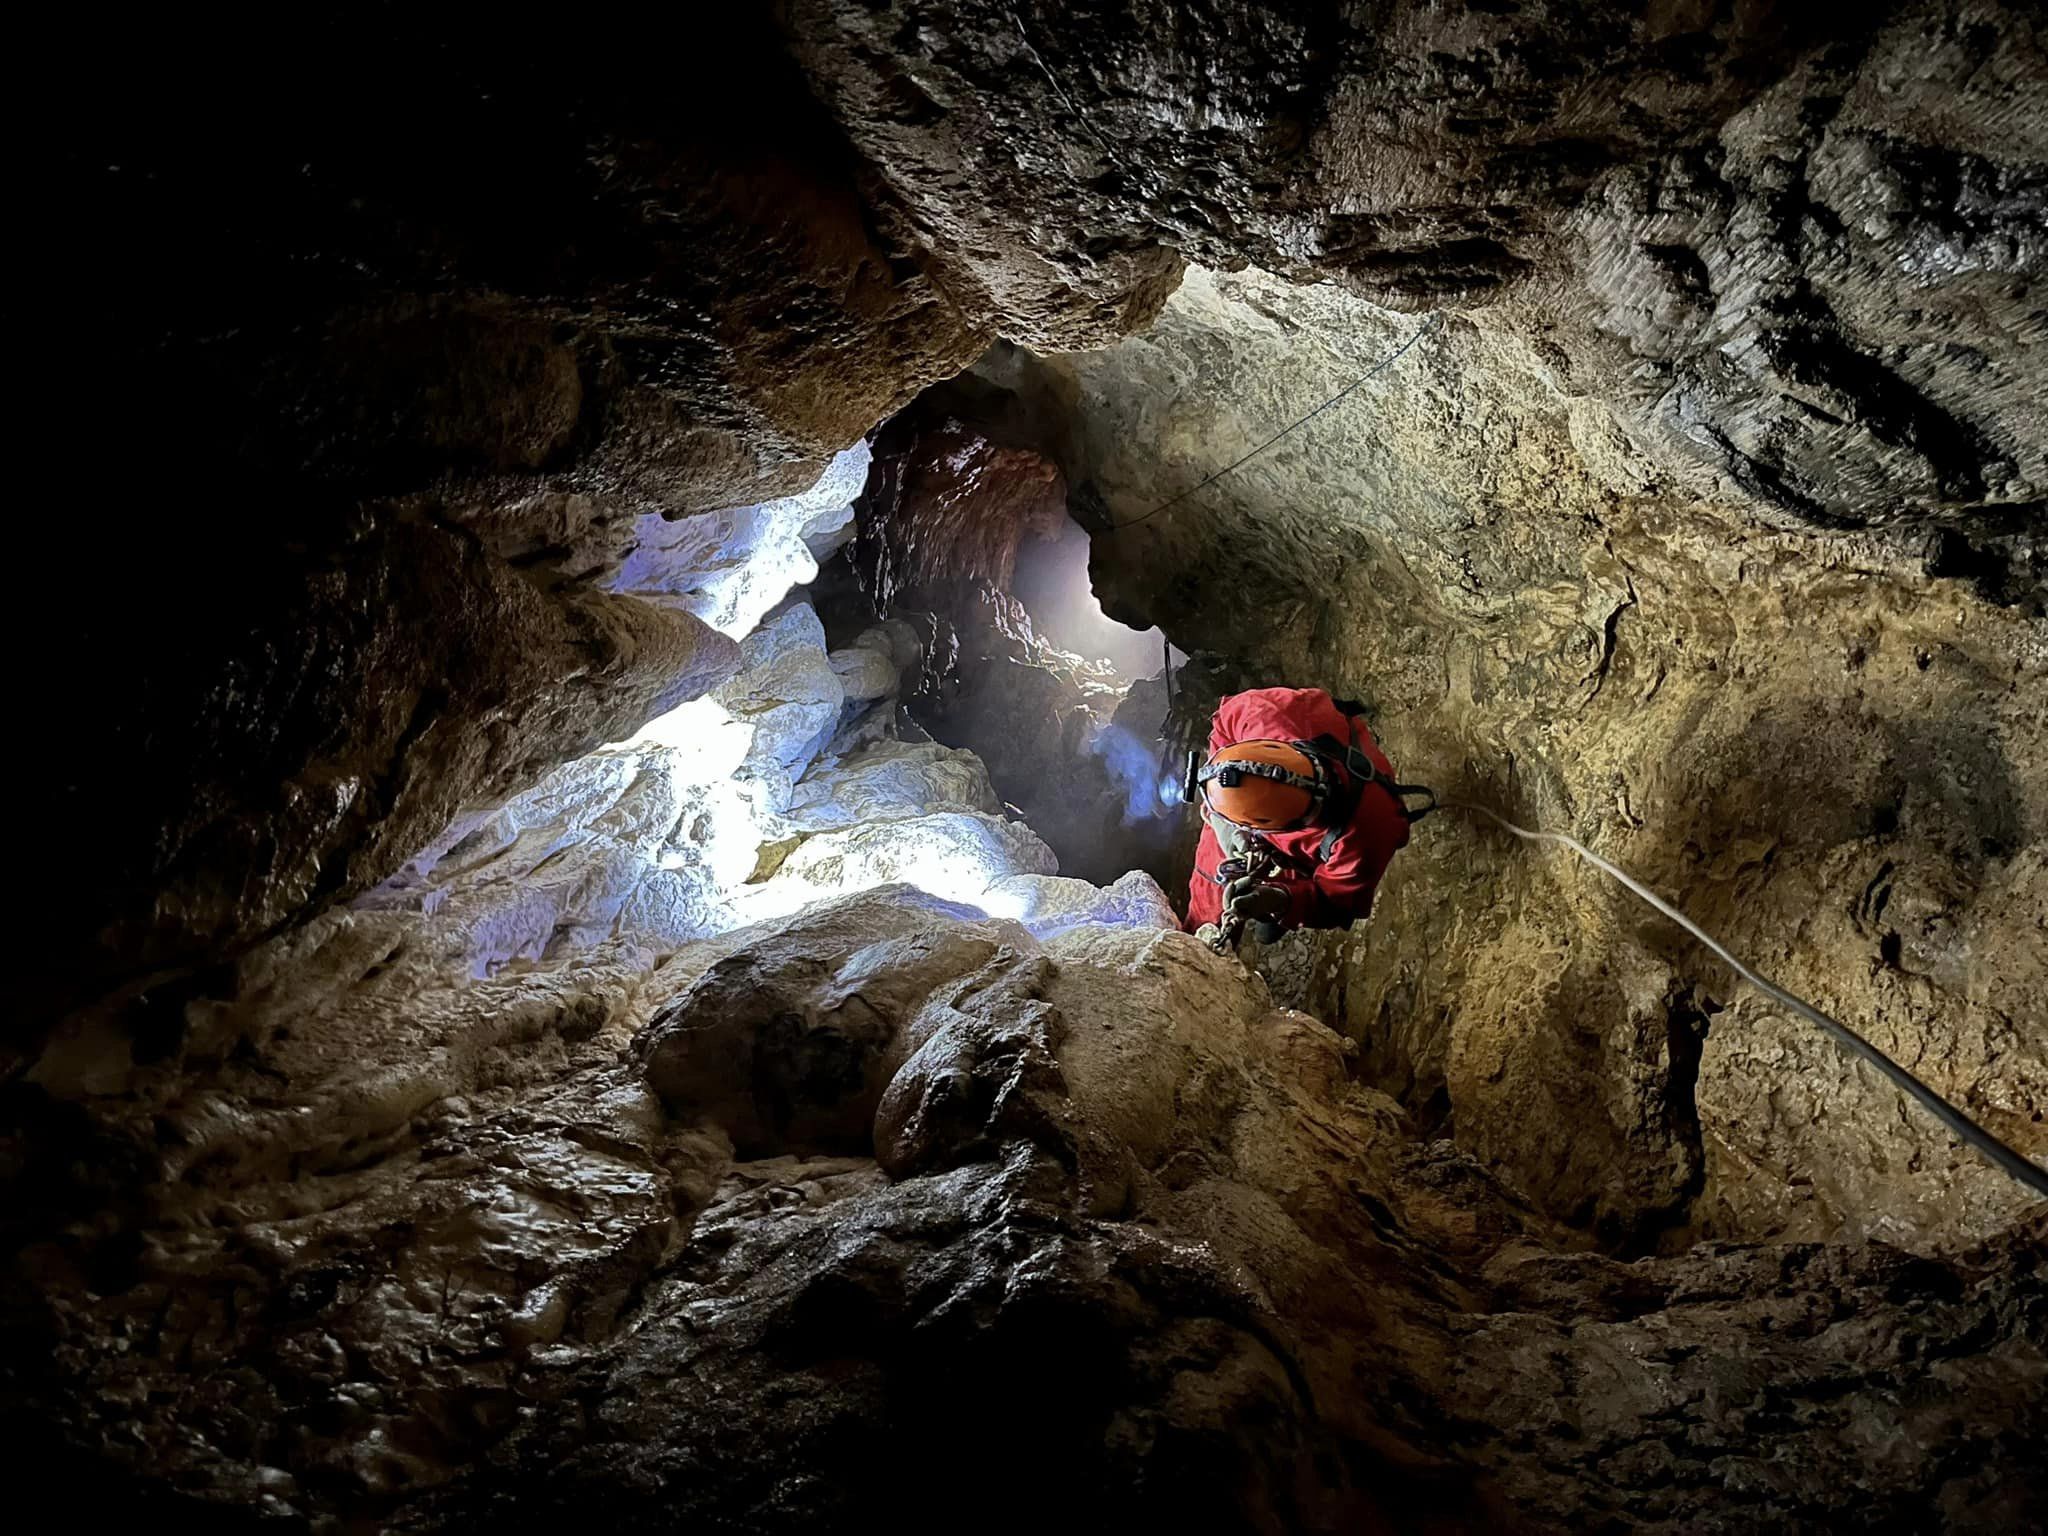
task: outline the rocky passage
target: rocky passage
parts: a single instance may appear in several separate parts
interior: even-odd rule
[[[1425,1143],[1393,1100],[1349,1081],[1340,1039],[1189,936],[1106,911],[1041,943],[1022,926],[893,885],[684,947],[653,969],[621,950],[458,988],[363,988],[361,918],[312,954],[270,956],[229,1011],[251,1032],[201,1089],[170,1068],[143,1072],[97,1124],[45,1126],[43,1180],[126,1177],[126,1243],[45,1239],[20,1258],[52,1285],[49,1391],[74,1405],[60,1423],[117,1469],[279,1515],[326,1513],[407,1529],[548,1528],[573,1515],[649,1530],[680,1518],[750,1530],[855,1527],[900,1498],[904,1447],[929,1468],[918,1493],[941,1508],[981,1508],[1005,1457],[1039,1470],[987,1518],[1021,1530],[1082,1501],[1092,1522],[1163,1516],[1265,1529],[1614,1519],[1674,1529],[1858,1519],[2000,1525],[2035,1507],[2041,1278],[2019,1259],[2045,1236],[2038,1217],[1965,1254],[1919,1260],[1885,1248],[1701,1246],[1682,1258],[1624,1266],[1583,1253],[1446,1142]],[[278,1005],[324,982],[372,1004],[355,1013]]]
[[[2026,604],[1998,604],[1885,544],[1758,527],[1682,500],[1515,336],[1460,322],[1430,337],[1342,408],[1163,516],[1099,540],[1095,568],[1107,601],[1227,660],[1236,687],[1276,677],[1361,699],[1402,774],[1533,825],[1576,834],[1670,895],[1725,943],[1859,1027],[2020,1148],[2042,1150],[2048,1043],[2038,1009],[2048,892],[2036,834],[2048,813],[2043,620]],[[1289,996],[1360,1042],[1369,1078],[1443,1126],[1555,1213],[1626,1245],[1689,1235],[1879,1235],[1906,1242],[1997,1230],[2025,1197],[1801,1024],[1783,1019],[1618,889],[1562,856],[1533,855],[1483,824],[1447,812],[1394,864],[1376,921],[1337,938],[1299,937],[1261,963]],[[1192,484],[1386,356],[1418,327],[1352,296],[1248,273],[1190,275],[1155,327],[1113,349],[1046,361],[1004,353],[981,368],[1054,423],[1044,434],[1106,526],[1156,506],[1161,485]]]
[[[1169,691],[1161,652],[1148,675],[1121,676],[1113,664],[1064,651],[1043,634],[1019,594],[1034,587],[1018,579],[1036,551],[1069,529],[1067,484],[1058,466],[1034,447],[1003,441],[1023,434],[999,418],[1009,396],[971,387],[936,387],[875,435],[875,471],[859,504],[860,533],[825,609],[842,631],[870,623],[881,612],[929,637],[924,666],[905,703],[921,727],[985,760],[997,791],[1051,845],[1067,873],[1107,885],[1132,869],[1143,869],[1168,886],[1184,881],[1189,854],[1185,824],[1157,796]]]
[[[1745,956],[1858,1027],[2022,1151],[2048,1158],[2048,616],[2043,556],[2048,60],[2034,11],[1993,0],[1904,0],[1833,18],[1809,7],[795,0],[720,16],[593,13],[542,43],[469,5],[428,6],[397,39],[349,17],[236,20],[58,18],[50,200],[36,465],[54,479],[18,569],[72,586],[66,623],[38,634],[20,725],[43,782],[16,825],[33,957],[0,1062],[0,1439],[83,1520],[337,1531],[953,1529],[2029,1531],[2048,1523],[2048,1212],[1590,873],[1444,812],[1395,863],[1370,924],[1222,958],[1176,927],[1178,843],[1125,841],[1106,727],[1153,753],[1231,689],[1280,681],[1358,697],[1404,776],[1582,838],[1669,893]],[[1190,655],[1174,696],[1142,682],[1111,710],[1101,676],[1045,647],[1011,591],[1019,540],[1086,525],[1097,597]],[[1151,514],[1429,328],[1400,363],[1236,473]]]

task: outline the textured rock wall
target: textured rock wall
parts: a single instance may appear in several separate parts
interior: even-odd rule
[[[2041,1219],[1598,888],[1470,836],[1421,843],[1362,940],[1268,963],[1284,994],[1345,1023],[1355,1050],[1180,934],[1141,876],[1102,892],[1061,879],[971,761],[906,737],[888,694],[911,655],[897,629],[833,637],[780,597],[834,541],[838,493],[803,493],[873,423],[1001,337],[1046,353],[1106,345],[1160,311],[1187,255],[1238,278],[1195,278],[1154,339],[1044,370],[999,358],[1079,501],[1123,515],[1260,438],[1414,325],[1394,312],[1468,305],[1410,359],[1391,426],[1295,457],[1104,552],[1103,588],[1230,670],[1290,671],[1366,694],[1404,764],[1603,840],[1823,1001],[1881,1016],[1881,1037],[2020,1143],[2038,1146],[2039,763],[2039,44],[2028,11],[1968,2],[1871,7],[1847,23],[1796,7],[1082,6],[793,0],[771,13],[591,14],[544,36],[459,4],[409,14],[403,45],[354,17],[59,16],[46,70],[62,192],[24,245],[43,254],[34,383],[59,419],[23,455],[50,475],[16,569],[70,605],[25,651],[41,773],[20,866],[37,872],[31,990],[0,1090],[0,1437],[102,1522],[276,1517],[317,1526],[866,1528],[913,1519],[1291,1529],[2025,1527],[2043,1522]],[[1615,1263],[1502,1187],[1487,1166],[1620,1245],[1691,1229],[1834,1236]]]
[[[754,1530],[862,1529],[903,1515],[906,1475],[924,1509],[983,1511],[996,1529],[1025,1529],[1079,1508],[1088,1524],[1172,1517],[1210,1529],[1565,1528],[1592,1518],[1659,1529],[1818,1528],[1844,1520],[2018,1528],[2041,1511],[2042,1278],[2015,1257],[2043,1237],[2038,1221],[1975,1253],[1915,1260],[1883,1247],[1715,1249],[1633,1267],[1583,1255],[1446,1142],[1425,1146],[1394,1101],[1349,1081],[1341,1040],[1183,933],[1084,925],[1042,943],[1018,925],[891,886],[683,948],[651,968],[620,947],[437,994],[359,922],[246,966],[237,1008],[255,1027],[201,1087],[170,1061],[138,1071],[124,1093],[51,1109],[10,1235],[31,1295],[8,1291],[9,1376],[13,1444],[49,1458],[89,1453],[84,1510],[111,1519],[218,1509],[401,1529],[550,1529],[573,1517],[640,1531],[687,1520]],[[66,1204],[96,1180],[125,1192],[88,1230],[65,1220]],[[337,1015],[321,998],[382,988],[382,1009]]]
[[[810,607],[786,602],[740,645],[742,670],[712,694],[661,715],[635,737],[564,764],[487,814],[460,818],[394,877],[154,1007],[140,1032],[127,1019],[74,1020],[0,1096],[5,1272],[0,1278],[0,1432],[17,1453],[91,1470],[87,1514],[179,1513],[181,1499],[317,1523],[394,1518],[518,1427],[597,1342],[628,1332],[643,1289],[672,1266],[738,1149],[748,1161],[851,1149],[874,1170],[869,1124],[906,1015],[932,986],[996,954],[982,932],[1021,948],[1083,926],[1168,929],[1174,917],[1155,884],[1136,873],[1106,891],[1060,876],[1044,843],[1004,815],[978,759],[899,732],[898,680],[918,651],[899,624],[831,653]],[[786,915],[827,903],[799,925],[811,946],[775,949]],[[783,581],[782,550],[763,545],[758,581]]]
[[[1453,320],[1334,412],[1161,518],[1097,539],[1097,581],[1107,601],[1231,659],[1240,683],[1280,678],[1363,698],[1400,771],[1533,824],[1573,832],[1673,896],[1726,943],[1861,1029],[2018,1147],[2042,1152],[2048,1047],[2034,1007],[2048,898],[2037,847],[2048,811],[2042,620],[1874,540],[1759,529],[1689,493],[1627,445],[1604,404],[1568,394],[1540,351],[1487,327]],[[1590,871],[1445,814],[1396,863],[1372,925],[1285,958],[1291,993],[1360,1039],[1371,1077],[1433,1114],[1550,1208],[1625,1242],[1648,1242],[1664,1223],[1693,1231],[1933,1235],[1996,1229],[2024,1196],[1814,1034],[1743,995],[1721,969]],[[1154,329],[1111,350],[1038,363],[1018,353],[991,358],[983,371],[1034,403],[1058,455],[1111,521],[1136,517],[1358,376],[1418,328],[1341,293],[1251,273],[1191,276]]]
[[[719,575],[756,530],[738,509],[795,493],[920,386],[968,364],[998,332],[1000,304],[933,256],[927,234],[879,189],[788,58],[765,10],[600,17],[547,47],[474,6],[451,3],[409,17],[401,40],[357,18],[216,16],[186,23],[55,17],[35,98],[61,124],[37,283],[49,504],[88,510],[35,520],[22,563],[86,592],[31,677],[27,714],[69,749],[46,783],[34,857],[55,875],[33,939],[52,960],[16,1017],[23,1037],[118,987],[127,1005],[385,879],[462,810],[486,806],[730,673],[737,657],[702,620],[744,633]],[[1165,295],[1040,288],[1031,334],[1066,345],[1097,344]]]
[[[925,667],[907,705],[923,730],[986,761],[997,791],[1055,850],[1067,874],[1104,885],[1137,868],[1171,886],[1177,863],[1178,827],[1154,794],[1162,753],[1154,738],[1166,709],[1162,687],[1147,681],[1134,686],[1111,667],[1064,651],[1041,635],[1033,615],[1017,597],[1017,570],[1033,545],[1069,530],[1066,482],[1058,467],[1002,414],[1009,397],[968,382],[963,387],[938,386],[875,434],[875,473],[859,504],[859,535],[827,609],[842,631],[884,612],[930,635]]]
[[[1959,529],[1954,557],[2025,588],[2039,581],[2036,518],[2048,481],[2034,420],[2043,390],[2038,297],[2048,112],[2041,98],[2042,46],[2034,9],[1970,0],[1870,7],[1849,17],[1796,6],[1643,8],[1595,3],[1446,10],[1419,0],[1287,8],[1010,5],[1007,0],[868,7],[809,0],[790,9],[799,59],[860,150],[973,277],[1006,297],[1009,338],[1036,347],[1033,289],[1141,262],[1147,234],[1212,268],[1252,263],[1294,280],[1330,279],[1389,308],[1497,305],[1566,377],[1568,393],[1601,396],[1632,441],[1690,490],[1771,518],[1834,526],[1936,521]]]
[[[92,468],[92,553],[57,519],[31,535],[34,569],[91,569],[93,594],[52,666],[31,668],[32,712],[77,749],[52,782],[47,863],[63,872],[36,941],[61,960],[21,1016],[30,1030],[113,987],[171,980],[387,876],[461,806],[484,804],[713,677],[732,657],[686,618],[611,600],[676,541],[662,524],[798,491],[862,431],[1001,336],[1045,350],[1104,344],[1157,312],[1186,257],[1338,282],[1395,307],[1484,302],[1676,483],[1769,518],[1906,527],[1948,568],[2010,598],[2038,594],[2039,357],[2040,39],[2025,8],[1931,0],[1824,22],[1801,7],[1640,9],[1600,3],[1447,13],[1432,5],[1159,8],[797,3],[778,11],[598,24],[558,50],[537,50],[460,4],[430,8],[396,48],[347,23],[306,17],[263,37],[294,69],[239,69],[238,23],[137,24],[54,47],[51,86],[70,108],[42,309],[59,323],[45,397],[66,402],[41,459]],[[713,554],[730,520],[681,536]]]

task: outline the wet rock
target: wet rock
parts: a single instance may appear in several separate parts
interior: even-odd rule
[[[970,1451],[992,1432],[1040,1471],[1010,1509],[1034,1521],[1079,1497],[1112,1514],[1169,1510],[1214,1528],[1335,1530],[1444,1514],[1549,1527],[1581,1509],[1644,1510],[1674,1528],[1911,1507],[1938,1521],[2024,1515],[2040,1488],[2025,1427],[2040,1414],[2042,1282],[2013,1256],[2039,1222],[1973,1254],[1913,1259],[1881,1246],[1713,1248],[1634,1266],[1580,1255],[1466,1157],[1418,1143],[1394,1102],[1350,1083],[1339,1036],[1274,1004],[1259,979],[1182,933],[1079,925],[1042,947],[1016,926],[897,887],[848,897],[683,951],[667,963],[526,973],[449,990],[386,946],[410,913],[337,916],[320,946],[277,951],[229,1005],[246,1023],[203,1093],[170,1061],[42,1126],[20,1188],[8,1285],[32,1284],[65,1323],[55,1356],[9,1351],[50,1435],[207,1509],[273,1496],[302,1513],[418,1529],[541,1528],[573,1509],[630,1528],[689,1515],[765,1529],[872,1524],[901,1496],[881,1447],[912,1442],[937,1459],[932,1489],[970,1501],[987,1476]],[[89,1232],[73,1222],[78,1178],[126,1159],[137,1200]],[[1912,1433],[1873,1457],[1868,1432],[1909,1372]],[[1058,1414],[1043,1411],[1048,1370],[1063,1384]]]
[[[875,1529],[938,1511],[985,1525],[1213,1530],[2030,1528],[2041,1523],[2042,1215],[1580,867],[1447,818],[1424,826],[1361,933],[1291,946],[1288,998],[1159,920],[1143,883],[1084,896],[963,759],[896,751],[896,691],[939,680],[1012,613],[840,648],[780,593],[841,536],[838,489],[803,495],[874,424],[1005,337],[974,380],[876,475],[929,539],[859,552],[899,598],[919,561],[975,600],[1065,492],[1101,528],[1094,579],[1111,609],[1205,650],[1202,691],[1281,677],[1361,697],[1402,769],[1610,852],[2030,1150],[2040,1145],[2040,441],[2039,28],[1996,0],[1919,0],[1836,23],[1782,9],[1104,7],[795,0],[773,12],[661,15],[553,39],[435,13],[403,50],[368,29],[289,15],[271,40],[304,68],[252,72],[205,17],[141,18],[49,50],[69,112],[35,362],[56,422],[30,454],[60,472],[15,567],[78,591],[21,710],[54,774],[21,847],[36,968],[0,1085],[0,1433],[96,1527],[269,1518],[324,1529]],[[987,709],[1004,751],[1057,746],[1030,782],[1053,787],[1091,736],[1080,678]],[[1410,355],[1245,471],[1115,533],[1341,390],[1453,304]]]
[[[873,1122],[874,1153],[883,1170],[898,1179],[990,1158],[1007,1136],[1039,1143],[1055,1153],[1071,1152],[1072,1133],[1056,1053],[1065,1036],[1064,1020],[1041,996],[1052,968],[1041,956],[1024,961],[1005,951],[948,998],[930,1001],[903,1032],[907,1055],[877,1104]]]
[[[901,1033],[911,1013],[930,990],[987,962],[999,947],[992,931],[931,929],[931,917],[897,901],[899,893],[887,890],[804,917],[713,964],[657,1015],[635,1045],[649,1081],[676,1113],[717,1125],[745,1157],[870,1151],[876,1103],[902,1056]]]

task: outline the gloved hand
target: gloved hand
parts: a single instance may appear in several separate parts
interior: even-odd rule
[[[1223,905],[1226,912],[1251,924],[1273,927],[1285,917],[1291,906],[1290,894],[1284,887],[1247,876],[1230,882],[1223,890]]]

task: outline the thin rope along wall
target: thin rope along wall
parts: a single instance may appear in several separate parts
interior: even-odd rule
[[[2036,1194],[2048,1198],[2048,1172],[1972,1120],[1925,1083],[1857,1032],[1756,973],[1683,913],[1640,882],[1566,834],[1526,830],[1482,806],[1460,802],[1445,802],[1445,808],[1479,813],[1525,841],[1550,841],[1564,846],[1612,878],[1663,915],[1680,925],[1766,997],[1815,1025],[1841,1045],[1870,1063],[1978,1154]]]

